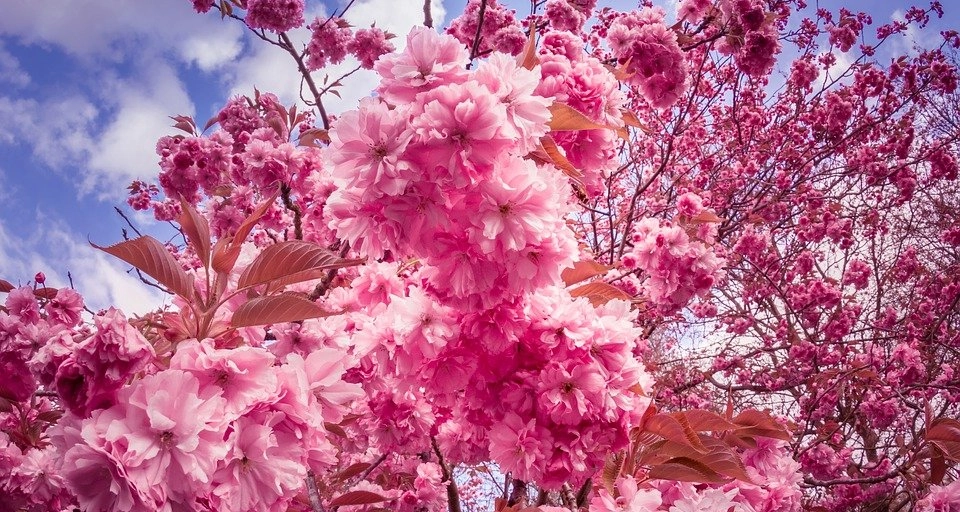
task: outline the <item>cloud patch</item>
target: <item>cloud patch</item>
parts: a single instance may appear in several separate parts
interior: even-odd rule
[[[19,238],[0,226],[0,259],[3,263],[3,273],[0,277],[16,284],[27,284],[18,280],[42,271],[47,278],[47,285],[54,287],[67,287],[71,284],[66,272],[72,277],[73,285],[83,296],[88,307],[94,311],[112,306],[117,307],[127,313],[142,314],[153,310],[170,301],[167,296],[139,281],[135,274],[128,274],[123,263],[89,246],[84,240],[66,232],[62,227],[50,224],[49,219],[38,219],[38,225],[46,225],[42,233],[28,239]]]

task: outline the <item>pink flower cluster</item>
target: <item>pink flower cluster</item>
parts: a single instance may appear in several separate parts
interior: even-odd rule
[[[527,39],[521,26],[517,19],[515,10],[508,9],[495,0],[487,0],[480,28],[480,38],[476,56],[484,56],[494,51],[515,55],[521,52]],[[462,14],[451,21],[446,31],[468,48],[472,49],[478,33],[478,24],[480,20],[481,0],[469,0]]]
[[[348,54],[354,55],[360,62],[363,69],[372,69],[376,60],[385,54],[392,53],[396,49],[389,41],[393,36],[376,27],[359,30],[354,34],[349,24],[342,18],[335,17],[328,19],[316,19],[309,27],[312,32],[311,38],[307,48],[307,64],[310,70],[316,70],[343,62]]]
[[[380,59],[375,67],[382,78],[376,98],[363,100],[358,110],[344,113],[331,129],[333,174],[340,184],[326,204],[331,226],[362,255],[377,258],[390,254],[397,258],[415,254],[430,266],[427,276],[438,295],[488,307],[504,298],[556,281],[559,270],[576,256],[572,233],[564,227],[563,217],[569,211],[566,181],[556,168],[524,159],[547,131],[550,99],[534,92],[539,82],[539,69],[526,70],[504,54],[495,54],[473,71],[466,71],[467,53],[457,40],[420,27],[411,31],[405,52]]]
[[[44,303],[42,309],[32,288],[22,287],[10,291],[0,312],[0,397],[16,401],[27,401],[38,385],[33,373],[39,373],[44,384],[50,384],[64,353],[69,353],[69,347],[73,345],[72,330],[79,323],[83,302],[79,294],[73,290],[66,288],[57,290],[55,295]],[[31,373],[31,369],[42,370]],[[57,363],[49,363],[52,358]]]
[[[843,7],[840,11],[840,20],[837,24],[830,23],[828,27],[830,45],[837,48],[842,52],[846,52],[850,50],[856,42],[862,31],[865,23],[870,24],[870,17],[863,13],[855,15]]]
[[[300,26],[304,23],[304,0],[246,0],[246,13],[245,22],[252,28],[258,28],[278,32],[284,32]]]
[[[534,93],[546,97],[553,97],[557,101],[569,105],[597,124],[614,128],[623,127],[623,115],[621,109],[625,99],[616,79],[599,60],[584,53],[582,40],[578,43],[566,32],[550,31],[544,37],[540,50],[540,67],[542,78]],[[581,180],[587,194],[592,196],[601,192],[604,180],[619,164],[617,153],[618,135],[611,129],[594,129],[590,130],[574,130],[554,132],[550,134],[573,166],[583,174]]]
[[[364,414],[359,427],[379,452],[416,454],[431,447],[427,436],[433,432],[448,461],[472,464],[492,460],[517,477],[555,489],[569,480],[583,481],[602,466],[604,453],[626,446],[628,430],[645,410],[648,399],[636,392],[652,384],[633,354],[640,349],[639,330],[631,324],[628,304],[617,300],[597,309],[584,299],[572,300],[563,288],[548,288],[487,310],[472,312],[445,307],[419,285],[421,272],[413,274],[406,290],[391,285],[386,308],[372,304],[362,306],[350,297],[366,293],[368,279],[357,280],[349,295],[336,300],[365,309],[351,314],[349,322],[355,326],[351,345],[358,354],[364,354],[357,371],[368,397],[370,414]]]
[[[778,37],[777,26],[768,19],[762,0],[721,0],[719,6],[729,30],[734,37],[726,37],[719,49],[726,53],[732,53],[740,70],[749,75],[756,77],[764,76],[771,71],[775,62],[775,58],[781,47]]]
[[[621,14],[611,24],[607,32],[607,38],[614,55],[629,75],[628,82],[639,87],[645,99],[655,108],[664,108],[672,106],[686,90],[686,81],[688,73],[686,61],[677,40],[677,33],[667,27],[664,20],[665,14],[661,8],[648,8]]]
[[[632,248],[622,258],[623,265],[627,270],[638,269],[642,271],[644,295],[664,313],[671,313],[683,307],[696,295],[704,296],[722,275],[723,258],[717,255],[711,247],[712,234],[707,233],[704,239],[692,239],[682,227],[671,222],[650,218],[640,220],[631,237]],[[681,209],[691,206],[681,204]]]
[[[69,346],[69,355],[59,362],[53,382],[43,383],[54,386],[67,409],[79,417],[87,417],[94,410],[108,407],[116,403],[118,393],[136,373],[145,369],[156,358],[153,348],[138,330],[131,326],[121,312],[112,308],[94,318],[96,332],[92,336]],[[58,344],[48,344],[40,352],[55,362],[60,354],[50,352],[58,352],[63,349]]]
[[[267,349],[250,347],[219,349],[210,340],[182,342],[170,361],[170,367],[136,380],[121,390],[116,403],[85,418],[69,415],[52,430],[51,440],[62,456],[61,473],[84,510],[192,510],[202,504],[217,510],[282,510],[301,490],[308,469],[321,470],[335,461],[335,453],[326,436],[323,420],[339,421],[344,404],[358,396],[358,387],[340,382],[344,369],[343,353],[334,349],[317,350],[305,359],[295,354],[278,363]]]
[[[592,14],[597,2],[596,0],[547,0],[544,13],[552,28],[559,31],[579,32]]]

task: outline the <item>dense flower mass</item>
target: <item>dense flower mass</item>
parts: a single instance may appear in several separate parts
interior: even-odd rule
[[[615,19],[608,29],[607,37],[613,52],[630,77],[629,82],[639,87],[647,101],[655,108],[669,107],[674,104],[685,91],[688,71],[686,62],[677,40],[677,34],[665,25],[665,12],[659,8],[645,8],[641,10],[623,14]]]
[[[524,159],[546,132],[551,99],[534,93],[540,71],[521,68],[511,59],[495,55],[471,72],[463,70],[467,51],[452,38],[427,29],[413,29],[404,52],[382,58],[375,67],[384,76],[379,88],[381,99],[364,100],[359,111],[345,113],[330,131],[335,152],[333,175],[344,182],[327,202],[332,227],[363,255],[379,258],[387,253],[420,256],[431,267],[425,273],[434,292],[458,304],[489,307],[501,301],[557,280],[559,270],[575,257],[572,233],[563,227],[563,217],[569,208],[562,176],[555,168]],[[507,269],[536,267],[518,274]]]

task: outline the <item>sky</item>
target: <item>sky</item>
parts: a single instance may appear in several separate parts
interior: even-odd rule
[[[171,229],[125,207],[125,188],[134,178],[153,182],[158,171],[155,144],[158,137],[175,133],[168,115],[193,115],[202,126],[230,97],[259,90],[273,92],[289,105],[298,97],[299,80],[289,56],[244,32],[238,23],[220,19],[219,14],[196,15],[189,0],[46,0],[42,2],[8,0],[0,17],[0,118],[5,126],[0,131],[0,279],[24,285],[42,270],[50,287],[68,286],[68,273],[93,310],[115,305],[130,313],[143,313],[164,302],[164,297],[129,274],[128,267],[91,247],[88,242],[107,245],[121,240],[126,223],[113,209],[119,206],[142,231],[170,237]],[[413,26],[422,22],[422,0],[356,0],[345,17],[356,27],[376,25],[402,37]],[[339,98],[328,96],[327,109],[334,113],[348,109],[376,86],[374,73],[364,71],[351,76]],[[878,25],[903,12],[909,4],[893,0],[865,1],[843,2],[849,9],[870,11]],[[443,27],[462,10],[466,0],[432,0],[435,26]],[[930,33],[946,28],[960,29],[960,6],[945,1],[947,12]],[[307,19],[324,16],[340,6],[341,2],[307,0]],[[353,61],[317,73],[335,76],[354,67]],[[624,11],[636,4],[625,0],[599,2]],[[528,1],[506,1],[523,15],[529,11]],[[835,10],[840,4],[837,0],[821,0],[818,5]],[[294,40],[307,41],[309,34],[305,29],[291,34]],[[672,13],[673,2],[656,2]]]

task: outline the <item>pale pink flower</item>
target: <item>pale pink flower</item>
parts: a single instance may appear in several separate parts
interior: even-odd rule
[[[361,99],[358,109],[346,112],[337,119],[330,132],[332,143],[331,158],[334,164],[333,176],[347,181],[348,186],[362,189],[363,197],[372,199],[382,194],[398,195],[403,192],[408,181],[415,176],[408,169],[409,165],[402,156],[413,133],[407,129],[409,122],[404,108],[392,109],[382,101],[372,98]]]
[[[518,144],[516,151],[520,154],[525,154],[534,149],[537,140],[547,133],[551,115],[548,108],[552,102],[552,98],[546,98],[534,93],[541,79],[539,66],[530,71],[520,66],[515,59],[500,53],[495,53],[479,65],[475,76],[476,80],[485,86],[504,104],[509,125],[514,129],[514,136]]]
[[[220,510],[254,511],[264,512],[277,510],[288,499],[293,497],[303,484],[307,469],[302,463],[301,447],[294,443],[280,444],[269,422],[265,425],[246,417],[241,417],[230,425],[231,433],[225,443],[231,447],[225,462],[213,477],[212,501]]]
[[[67,327],[75,327],[79,322],[84,303],[82,297],[75,290],[68,288],[62,288],[57,291],[57,295],[45,305],[44,310],[47,315],[47,320],[51,323],[63,325]]]
[[[218,388],[200,389],[199,381],[190,373],[174,368],[146,377],[123,390],[117,407],[123,411],[126,431],[107,431],[106,439],[111,442],[125,442],[128,471],[132,478],[154,479],[160,474],[172,492],[188,497],[197,484],[209,483],[218,461],[227,453],[228,447],[223,441],[225,428],[224,401]]]
[[[245,18],[246,23],[252,28],[261,28],[277,32],[283,32],[298,27],[303,24],[304,0],[246,0],[247,14]]]
[[[393,44],[389,42],[389,37],[393,37],[377,27],[357,30],[353,38],[348,44],[347,48],[360,61],[361,65],[364,69],[372,69],[376,61],[383,55],[393,52],[395,48]]]
[[[434,166],[446,168],[446,173],[439,175],[442,180],[449,180],[457,188],[480,181],[499,155],[513,147],[514,139],[503,127],[508,125],[505,105],[475,80],[460,84],[449,84],[441,85],[421,95],[410,126],[417,137],[419,157],[435,162]]]
[[[225,401],[225,412],[229,414],[243,414],[259,402],[273,397],[277,392],[277,379],[273,369],[275,358],[267,349],[245,346],[229,349],[216,349],[212,340],[206,339],[202,341],[192,340],[181,342],[170,362],[170,368],[187,371],[197,378],[201,389],[211,387],[219,388],[222,397]]]
[[[455,39],[449,36],[442,36],[433,29],[415,26],[408,35],[406,48],[401,53],[384,55],[375,63],[374,69],[384,78],[377,92],[388,101],[395,105],[411,102],[417,94],[440,84],[460,83],[466,74],[464,69],[469,57],[464,47]]]
[[[526,421],[515,413],[509,411],[501,421],[493,425],[489,433],[490,445],[490,456],[500,465],[503,470],[515,472],[516,478],[527,479],[536,474],[535,465],[542,461],[545,455],[541,450],[541,446],[548,446],[552,444],[548,433],[539,431],[536,427],[536,420],[532,418]]]
[[[10,315],[15,317],[25,324],[36,324],[40,319],[40,312],[39,305],[32,289],[28,287],[20,287],[9,292],[5,301],[5,306]]]
[[[350,357],[340,349],[326,347],[314,351],[308,355],[304,361],[304,369],[310,389],[319,402],[324,421],[336,423],[342,419],[349,403],[363,396],[363,392],[360,385],[343,381],[343,375],[351,361]]]

